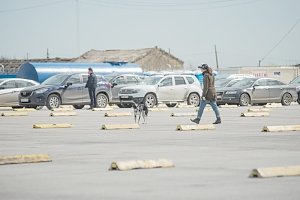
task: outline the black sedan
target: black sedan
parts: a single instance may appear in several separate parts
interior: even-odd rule
[[[298,99],[296,89],[294,86],[287,85],[275,79],[267,78],[246,78],[239,81],[230,87],[218,88],[217,91],[217,102],[220,106],[220,104],[236,104],[242,106],[246,106],[250,104],[257,104],[276,103],[280,103],[283,105],[289,105]]]
[[[57,108],[61,105],[73,105],[77,109],[81,109],[86,105],[90,105],[90,100],[88,90],[85,86],[88,76],[87,74],[58,74],[51,77],[44,81],[41,85],[30,87],[20,91],[19,98],[19,104],[23,106],[42,106],[46,105],[49,110]],[[96,99],[98,107],[106,107],[111,99],[111,84],[97,76],[98,80],[96,91]]]

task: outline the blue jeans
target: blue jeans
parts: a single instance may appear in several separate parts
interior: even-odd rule
[[[216,101],[201,100],[199,107],[197,118],[199,118],[201,120],[202,115],[207,103],[209,103],[211,106],[216,116],[216,118],[219,118],[220,116],[219,109],[218,109]]]

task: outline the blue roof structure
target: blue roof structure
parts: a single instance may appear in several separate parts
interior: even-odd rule
[[[117,74],[129,73],[134,74],[142,74],[143,72],[141,68],[137,64],[124,62],[114,62],[92,63],[47,63],[34,63],[28,62],[23,64],[22,64],[17,73],[17,78],[22,78],[34,80],[41,83],[42,82],[51,76],[61,73],[87,73],[87,69],[90,67],[93,68],[94,73],[103,75],[112,73]]]

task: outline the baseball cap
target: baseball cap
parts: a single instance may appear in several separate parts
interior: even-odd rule
[[[207,64],[203,64],[199,66],[198,67],[198,68],[202,69],[206,69],[205,70],[209,68]]]

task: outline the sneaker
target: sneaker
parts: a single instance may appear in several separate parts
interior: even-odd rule
[[[197,124],[199,124],[200,120],[199,118],[194,118],[196,119],[190,119],[191,121]]]

